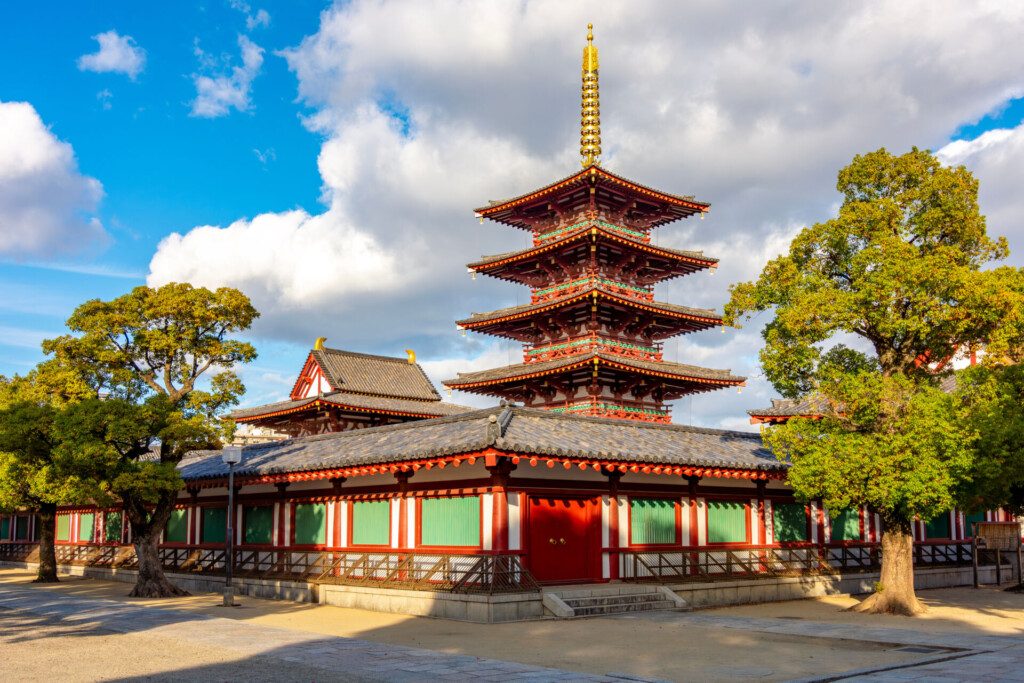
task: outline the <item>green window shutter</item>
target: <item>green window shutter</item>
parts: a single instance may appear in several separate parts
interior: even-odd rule
[[[295,505],[295,522],[294,541],[295,545],[322,545],[326,543],[326,505],[322,503]]]
[[[243,542],[247,544],[261,544],[268,545],[272,543],[273,519],[273,506],[245,506],[243,513],[244,527]]]
[[[95,514],[92,513],[79,514],[79,521],[78,540],[81,541],[90,542],[93,540],[95,527]]]
[[[976,523],[985,522],[986,512],[982,511],[966,515],[965,516],[965,522],[964,527],[966,537],[973,537],[973,524]]]
[[[56,532],[56,541],[70,541],[70,530],[71,526],[70,521],[70,515],[65,514],[57,515]]]
[[[950,514],[947,512],[927,522],[925,526],[925,539],[944,539],[951,538],[950,529]]]
[[[352,519],[352,545],[388,545],[390,538],[390,501],[360,501],[353,504]]]
[[[708,521],[707,538],[709,543],[739,543],[747,541],[747,513],[744,503],[738,502],[710,501],[708,505]]]
[[[15,540],[30,540],[29,535],[29,524],[30,516],[17,516],[15,523]]]
[[[201,534],[201,542],[212,544],[224,544],[226,540],[227,508],[202,507]]]
[[[785,542],[804,541],[808,540],[807,513],[805,505],[800,503],[772,503],[774,537],[777,542]]]
[[[631,544],[673,544],[677,542],[676,531],[676,515],[675,502],[671,500],[645,499],[630,499]]]
[[[107,542],[115,542],[120,543],[122,536],[122,512],[110,512],[106,514],[105,523],[105,533],[104,540]]]
[[[422,500],[421,511],[421,544],[425,546],[470,546],[475,547],[480,545],[480,500],[478,496],[447,498],[426,498]]]
[[[4,516],[0,518],[0,541],[6,541],[9,539],[10,529],[10,517]]]
[[[831,515],[831,539],[834,541],[854,541],[861,540],[860,511],[857,509],[849,509],[847,510],[838,511]]]
[[[171,543],[185,543],[187,540],[187,511],[184,509],[175,509],[171,513],[165,529],[164,542]]]

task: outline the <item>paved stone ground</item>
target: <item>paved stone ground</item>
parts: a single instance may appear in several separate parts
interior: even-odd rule
[[[1017,636],[990,636],[971,633],[925,633],[902,628],[867,627],[860,625],[814,621],[797,621],[774,618],[756,618],[721,616],[709,613],[652,612],[615,617],[621,619],[645,619],[701,627],[713,627],[815,638],[828,638],[898,644],[941,650],[934,653],[923,663],[901,665],[882,671],[847,672],[843,674],[803,679],[801,681],[871,681],[887,683],[909,681],[920,683],[950,683],[964,681],[979,683],[1024,683],[1024,638]]]
[[[107,632],[139,634],[170,638],[234,652],[245,658],[267,658],[294,663],[307,671],[311,668],[320,670],[324,680],[369,681],[476,680],[491,681],[525,680],[532,681],[576,681],[622,683],[622,678],[603,677],[467,656],[440,653],[429,650],[377,643],[351,638],[327,637],[290,630],[248,624],[234,620],[92,598],[84,598],[7,584],[0,587],[0,609],[37,615],[67,627],[90,625]]]

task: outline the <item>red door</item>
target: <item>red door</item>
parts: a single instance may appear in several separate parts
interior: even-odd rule
[[[546,583],[551,583],[598,580],[600,576],[599,542],[600,538],[600,516],[597,501],[593,499],[532,497],[529,501],[529,568],[537,580]]]

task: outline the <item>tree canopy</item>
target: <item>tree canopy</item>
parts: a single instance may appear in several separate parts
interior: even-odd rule
[[[932,154],[918,149],[896,156],[883,149],[857,157],[839,173],[837,188],[844,198],[836,217],[801,230],[786,253],[770,261],[756,281],[733,285],[725,319],[733,325],[756,311],[774,310],[774,318],[764,327],[761,361],[767,379],[786,397],[820,396],[830,408],[820,419],[794,419],[768,430],[765,439],[779,457],[791,461],[789,480],[798,498],[822,500],[833,511],[869,505],[883,517],[883,591],[865,603],[865,609],[912,613],[922,609],[913,593],[910,523],[917,518],[928,520],[952,508],[974,472],[975,434],[963,421],[959,400],[938,388],[944,374],[936,369],[955,353],[989,344],[1007,353],[1019,336],[1017,325],[1022,309],[1022,274],[1014,268],[988,266],[1008,255],[1005,238],[990,239],[977,202],[978,181],[963,167],[944,167]]]

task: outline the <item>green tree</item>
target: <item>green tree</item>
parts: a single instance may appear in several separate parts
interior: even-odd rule
[[[790,398],[818,392],[832,408],[823,419],[795,419],[767,431],[766,440],[778,456],[792,462],[789,479],[797,496],[806,499],[819,498],[833,510],[869,504],[883,518],[881,590],[859,605],[862,610],[912,614],[923,610],[913,590],[911,522],[948,511],[971,472],[972,437],[959,421],[955,400],[937,388],[940,379],[927,363],[1004,336],[1004,330],[1021,309],[1017,270],[1005,267],[985,270],[981,267],[1008,255],[1005,238],[990,239],[977,203],[977,181],[964,167],[944,167],[929,152],[916,149],[899,157],[881,150],[858,156],[839,173],[837,186],[844,199],[836,217],[804,229],[792,242],[788,253],[769,262],[756,282],[734,284],[725,319],[734,324],[756,311],[773,309],[775,314],[763,331],[762,367],[777,391]],[[852,337],[863,350],[835,350],[837,340]]]
[[[228,287],[213,291],[174,282],[159,288],[139,287],[111,301],[92,300],[80,306],[66,322],[73,334],[46,341],[43,346],[59,366],[106,392],[106,399],[84,402],[69,418],[68,439],[75,451],[107,464],[104,478],[111,493],[123,503],[139,562],[138,580],[130,595],[137,597],[163,597],[185,594],[166,579],[159,558],[157,544],[170,516],[182,483],[175,468],[187,452],[199,448],[219,448],[230,436],[234,425],[222,418],[223,410],[236,403],[244,388],[233,370],[236,364],[252,360],[257,354],[251,345],[229,337],[248,328],[258,314],[244,294]],[[208,383],[198,384],[205,373],[212,375]]]
[[[89,397],[90,389],[82,383],[68,382],[66,377],[54,377],[53,365],[43,364],[24,377],[0,378],[0,510],[31,509],[37,511],[40,545],[36,582],[58,582],[54,540],[57,505],[93,502],[103,498],[91,463],[79,459],[64,448],[59,424],[63,415],[77,401]]]

